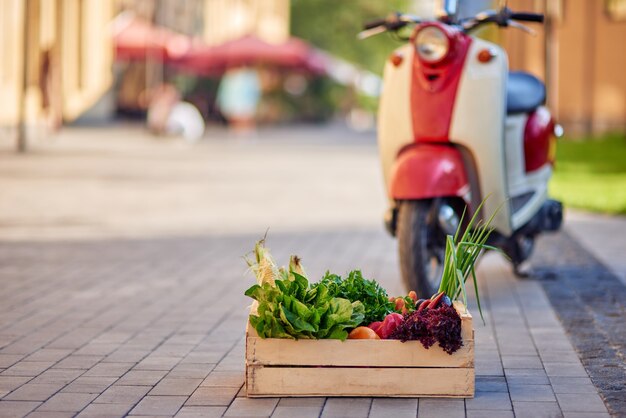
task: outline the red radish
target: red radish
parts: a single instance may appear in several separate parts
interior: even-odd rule
[[[383,323],[382,321],[377,321],[369,324],[368,327],[369,328],[375,331],[380,337],[379,331]]]
[[[441,292],[432,298],[430,303],[429,306],[434,309],[434,307],[435,309],[445,294],[444,292]]]
[[[404,319],[402,315],[397,313],[389,313],[385,318],[382,325],[379,329],[377,333],[384,339],[388,338],[399,325],[403,323]]]
[[[426,300],[420,304],[418,309],[417,310],[418,312],[424,310],[430,304],[431,300],[429,299],[430,300]]]

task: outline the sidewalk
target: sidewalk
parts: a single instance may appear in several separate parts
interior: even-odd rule
[[[299,253],[311,277],[320,277],[326,269],[342,273],[357,267],[395,294],[401,293],[395,242],[384,233],[381,217],[385,205],[373,138],[347,138],[342,131],[283,131],[245,140],[216,139],[193,148],[145,138],[138,129],[108,132],[69,131],[52,147],[24,156],[0,153],[0,235],[0,282],[0,417],[131,416],[416,417],[608,417],[607,410],[575,352],[539,281],[514,279],[507,264],[496,254],[489,254],[480,265],[479,274],[486,323],[483,327],[474,305],[470,307],[476,318],[476,398],[467,400],[355,398],[246,399],[244,380],[244,330],[249,302],[242,293],[252,282],[241,258],[270,225],[268,245],[278,260],[286,260],[290,253]]]
[[[626,217],[622,216],[609,216],[592,214],[573,210],[568,210],[566,216],[566,230],[600,261],[605,265],[626,285]]]

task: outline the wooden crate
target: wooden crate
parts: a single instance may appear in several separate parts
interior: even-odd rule
[[[475,384],[474,355],[474,334],[471,315],[465,309],[463,305],[455,302],[455,306],[461,317],[463,346],[452,355],[445,353],[437,343],[426,350],[419,341],[377,340],[311,340],[261,339],[249,322],[246,331],[246,375],[247,397],[338,396],[427,397],[473,397]]]

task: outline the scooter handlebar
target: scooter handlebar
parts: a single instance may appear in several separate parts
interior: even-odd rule
[[[544,16],[545,15],[541,14],[522,12],[514,12],[510,14],[510,19],[515,20],[529,22],[543,23],[544,21]]]
[[[380,26],[384,26],[386,23],[386,19],[384,18],[380,18],[378,19],[372,20],[364,24],[363,29],[366,30],[372,29]]]

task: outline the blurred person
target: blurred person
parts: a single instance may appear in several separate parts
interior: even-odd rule
[[[259,103],[261,95],[260,79],[257,71],[250,68],[241,68],[239,69],[229,70],[223,77],[218,88],[217,99],[218,106],[232,128],[236,131],[244,132],[254,130],[255,126],[257,107]]]
[[[42,94],[42,107],[48,118],[49,127],[53,131],[58,131],[61,127],[63,118],[62,115],[62,109],[61,74],[57,58],[49,48],[42,53],[39,82],[39,87]]]
[[[152,132],[158,135],[180,135],[185,139],[191,142],[195,142],[199,140],[203,137],[205,129],[204,119],[198,109],[192,104],[181,100],[181,96],[174,86],[170,84],[164,84],[156,90],[153,96],[148,110],[147,121],[148,129]]]

